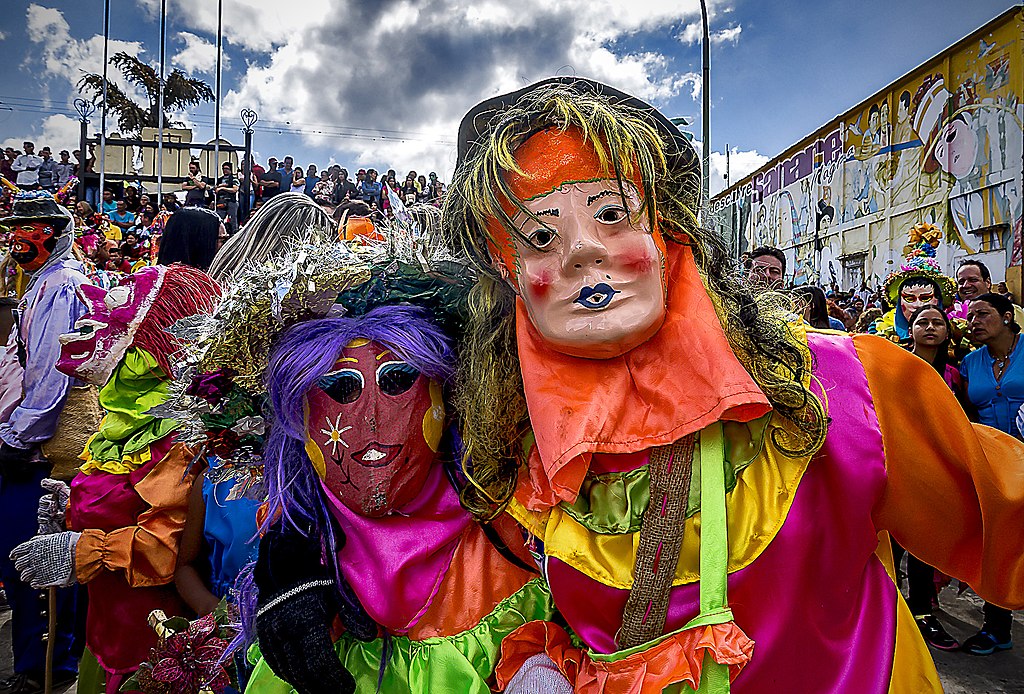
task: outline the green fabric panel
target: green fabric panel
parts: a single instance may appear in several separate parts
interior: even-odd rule
[[[457,692],[469,694],[488,694],[491,690],[488,685],[500,653],[500,645],[503,638],[528,621],[548,619],[552,612],[549,591],[541,578],[532,580],[516,593],[499,603],[492,612],[473,628],[453,636],[414,641],[406,637],[391,637],[392,652],[379,691],[391,694],[431,694],[435,692]],[[357,694],[376,694],[384,639],[364,643],[344,635],[335,644],[335,649],[344,665],[355,678]],[[275,676],[255,645],[249,651],[249,660],[258,663],[245,690],[246,694],[290,694],[295,690]]]
[[[574,504],[563,503],[563,508],[568,515],[592,532],[603,534],[620,534],[638,532],[641,526],[644,512],[648,505],[650,497],[649,467],[645,465],[632,471],[609,473],[586,477]]]
[[[175,420],[156,418],[145,413],[164,402],[167,397],[168,379],[153,356],[138,348],[129,348],[110,380],[99,392],[99,400],[106,413],[97,436],[89,443],[89,452],[94,459],[101,462],[120,461],[123,456],[142,450],[174,431],[178,424]]]
[[[96,658],[88,648],[85,648],[79,663],[78,679],[76,685],[76,690],[77,694],[104,694],[106,686],[106,680],[105,675]]]
[[[639,532],[650,495],[648,465],[630,471],[588,475],[581,486],[578,497],[572,505],[562,501],[562,509],[577,522],[592,532],[600,534],[622,534]],[[763,446],[765,433],[771,413],[749,423],[727,422],[724,427],[724,441],[722,445],[724,456],[723,468],[725,491],[730,492],[735,488],[739,474],[758,456]],[[693,469],[685,517],[690,518],[701,510],[701,467],[699,463],[700,449],[694,451]]]
[[[727,606],[728,554],[724,466],[718,463],[725,458],[724,438],[721,425],[717,423],[701,431],[700,438],[702,483],[701,494],[700,605],[700,618],[706,619],[716,612],[719,621],[731,621],[732,616]],[[730,691],[728,666],[717,663],[709,652],[705,652],[701,680],[697,690],[698,694],[724,694]]]

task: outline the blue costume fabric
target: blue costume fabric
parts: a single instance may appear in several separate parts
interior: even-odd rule
[[[203,496],[206,508],[204,524],[204,535],[210,549],[211,581],[211,593],[222,599],[229,591],[242,568],[256,559],[258,545],[256,515],[260,502],[246,498],[228,500],[233,484],[228,480],[215,484],[203,477]]]

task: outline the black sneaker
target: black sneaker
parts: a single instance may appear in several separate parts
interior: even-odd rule
[[[25,674],[15,674],[0,683],[0,694],[43,694],[44,690],[44,684]],[[53,684],[54,688],[69,684],[77,679],[77,675],[73,673],[63,672],[54,673]]]
[[[997,650],[1009,650],[1012,646],[1012,639],[1008,639],[1004,641],[999,641],[993,635],[983,630],[966,640],[963,645],[963,649],[967,652],[973,655],[989,655],[993,653]]]
[[[41,694],[45,691],[43,684],[24,674],[15,674],[0,683],[0,694]]]
[[[929,645],[937,649],[945,651],[951,651],[959,649],[960,645],[957,640],[950,635],[936,617],[932,615],[926,615],[915,620],[924,638]]]

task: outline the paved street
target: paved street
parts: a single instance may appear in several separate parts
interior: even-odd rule
[[[1019,645],[1012,650],[987,657],[973,657],[960,652],[948,653],[932,650],[941,677],[947,694],[1024,694],[1024,613],[1017,612],[1014,621],[1014,642]],[[940,618],[954,636],[963,639],[975,633],[980,625],[982,603],[971,591],[957,598],[954,588],[946,588],[940,597],[944,610]],[[0,613],[0,679],[6,678],[11,673],[12,661],[10,649],[11,637],[10,612],[6,609]],[[58,691],[54,694],[75,694],[76,688],[72,686]]]

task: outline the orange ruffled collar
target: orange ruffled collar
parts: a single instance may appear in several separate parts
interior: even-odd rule
[[[563,501],[573,503],[589,467],[592,453],[631,453],[673,442],[718,420],[748,422],[770,412],[770,403],[732,351],[688,247],[668,243],[668,303],[665,324],[649,340],[619,357],[598,360],[567,356],[548,347],[530,321],[522,299],[517,300],[517,339],[527,405],[536,441],[527,474],[521,478],[515,496],[528,509],[541,511]]]

